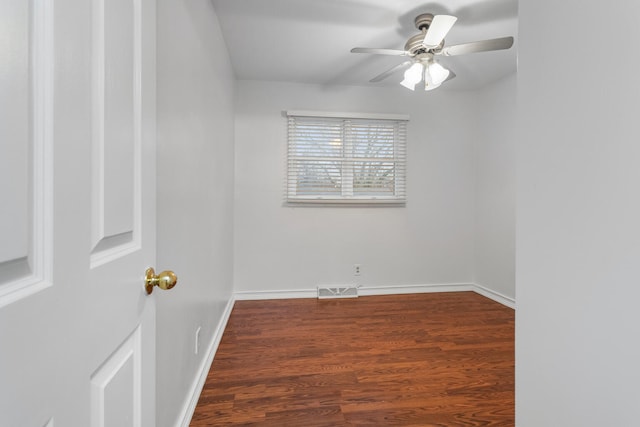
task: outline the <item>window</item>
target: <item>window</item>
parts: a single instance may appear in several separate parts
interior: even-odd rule
[[[286,197],[288,203],[370,203],[405,204],[406,127],[408,116],[392,115],[354,115],[331,113],[288,112],[288,164]]]

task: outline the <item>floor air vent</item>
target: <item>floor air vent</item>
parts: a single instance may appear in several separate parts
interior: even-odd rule
[[[357,287],[355,286],[331,287],[325,286],[318,286],[318,299],[339,298],[357,298],[358,294]]]

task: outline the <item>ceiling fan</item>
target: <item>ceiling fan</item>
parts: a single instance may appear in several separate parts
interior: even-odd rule
[[[433,57],[438,56],[454,56],[478,52],[508,49],[513,45],[514,40],[512,36],[445,46],[444,39],[458,18],[448,15],[435,15],[426,13],[418,15],[415,19],[415,26],[421,32],[409,38],[405,45],[403,50],[368,48],[357,47],[352,49],[351,53],[365,53],[383,55],[406,56],[410,59],[382,73],[370,80],[370,82],[378,82],[405,68],[404,79],[400,84],[411,90],[415,90],[416,85],[424,79],[425,90],[431,90],[437,88],[443,83],[455,77],[454,73],[437,62]]]

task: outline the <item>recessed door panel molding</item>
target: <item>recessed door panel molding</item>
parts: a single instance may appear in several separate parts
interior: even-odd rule
[[[91,377],[91,427],[141,427],[142,381],[141,348],[141,330],[139,325],[135,330],[125,341],[94,373]]]
[[[91,269],[105,264],[140,249],[141,203],[141,175],[142,171],[141,146],[141,7],[140,0],[94,0],[93,5],[93,174],[92,190],[93,206]]]
[[[0,218],[0,227],[0,308],[51,285],[52,231],[52,150],[53,16],[51,2],[46,0],[32,0],[23,2],[0,2],[0,39],[4,40],[0,53],[2,60],[0,71],[0,175]]]
[[[0,39],[4,41],[0,57],[2,61],[0,65],[0,182],[2,194],[2,202],[0,206],[0,217],[7,220],[0,222],[0,264],[17,260],[27,256],[29,249],[30,202],[29,197],[31,184],[30,169],[32,162],[29,158],[30,147],[32,143],[29,123],[31,118],[29,93],[32,80],[29,69],[29,53],[33,50],[30,34],[30,4],[26,2],[0,3],[0,17],[9,17],[8,20],[19,19],[27,25],[20,26],[0,27],[1,34]],[[3,46],[11,46],[11,51]]]

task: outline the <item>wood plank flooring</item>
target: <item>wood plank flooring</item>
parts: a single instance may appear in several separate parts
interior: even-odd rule
[[[304,299],[236,302],[193,417],[191,426],[261,425],[266,426],[445,426],[514,426],[514,311],[473,292],[456,292],[367,297],[335,300]]]

